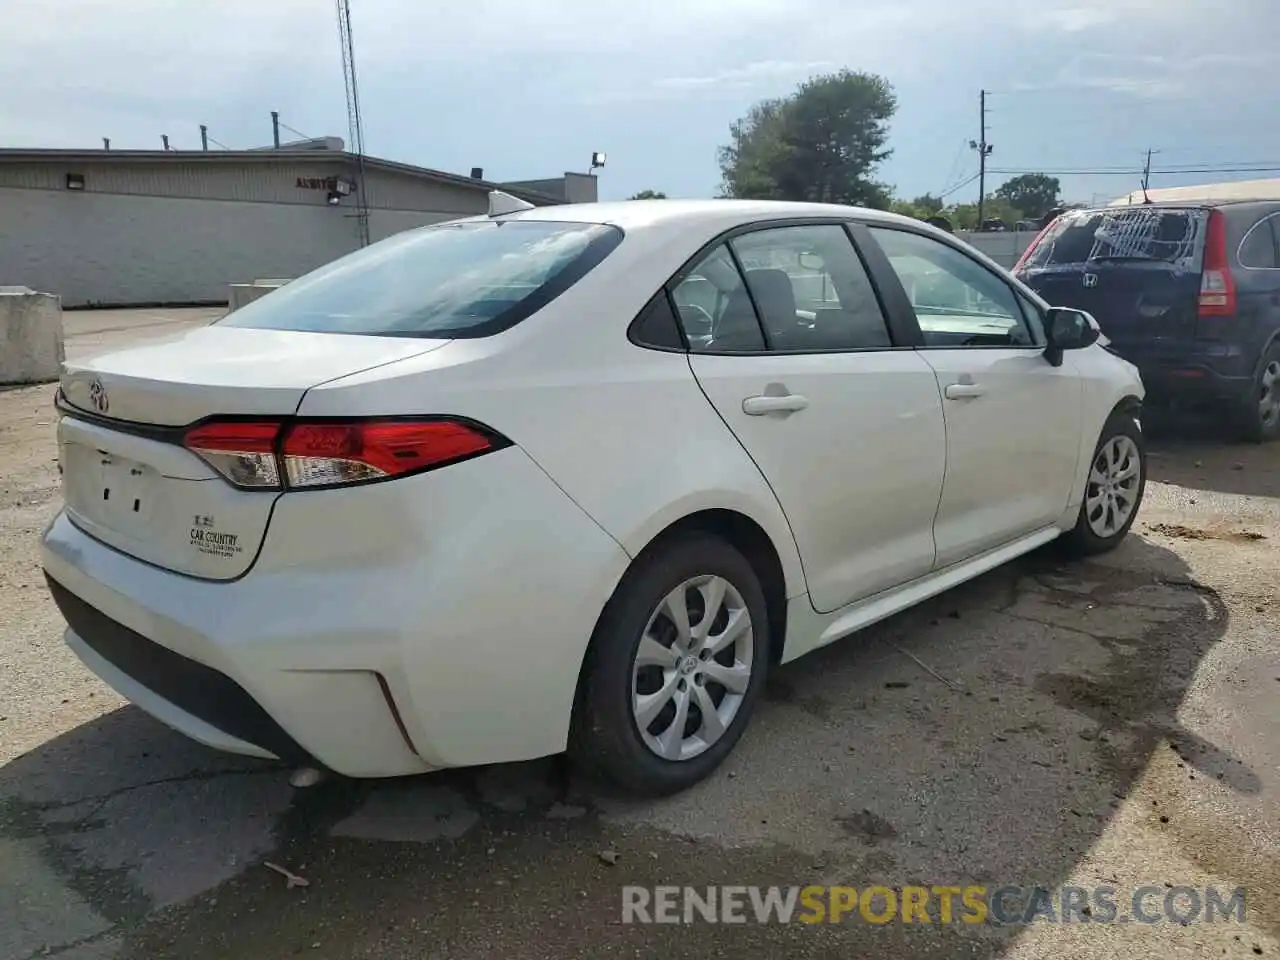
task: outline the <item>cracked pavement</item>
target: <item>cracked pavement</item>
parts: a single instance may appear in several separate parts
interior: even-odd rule
[[[34,543],[58,504],[49,386],[1,392],[0,399],[0,772],[0,960],[283,957],[702,957],[729,950],[758,957],[1079,958],[1280,957],[1280,653],[1276,644],[1280,540],[1280,444],[1251,449],[1153,431],[1152,481],[1134,536],[1117,552],[1090,563],[1065,563],[1047,549],[777,671],[739,749],[709,782],[670,800],[640,803],[584,785],[558,758],[388,782],[330,781],[295,791],[279,766],[215,754],[150,720],[92,677],[60,644],[61,621],[42,584]],[[621,885],[872,884],[979,884],[1246,887],[1245,924],[869,925],[622,925]],[[156,336],[211,317],[210,311],[68,313],[68,354]],[[309,881],[292,888],[268,861]]]

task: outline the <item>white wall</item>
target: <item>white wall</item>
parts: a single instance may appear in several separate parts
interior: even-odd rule
[[[979,250],[1007,269],[1011,269],[1021,255],[1038,234],[1030,231],[980,233],[968,231],[956,231],[956,236]]]
[[[62,296],[63,305],[226,301],[228,284],[262,278],[294,278],[357,248],[356,223],[347,207],[209,200],[0,188],[0,285],[21,285]],[[374,241],[411,227],[447,219],[451,215],[422,212],[375,210],[370,213],[370,233]]]

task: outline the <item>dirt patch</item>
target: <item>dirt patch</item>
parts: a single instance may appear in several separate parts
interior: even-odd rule
[[[1197,540],[1215,540],[1239,543],[1251,543],[1267,539],[1265,535],[1254,531],[1228,531],[1194,528],[1174,523],[1147,524],[1146,529],[1151,532],[1176,539]]]
[[[881,841],[891,840],[897,837],[897,829],[888,821],[870,810],[865,809],[848,816],[837,817],[836,821],[848,834],[861,840],[868,845],[873,845]]]

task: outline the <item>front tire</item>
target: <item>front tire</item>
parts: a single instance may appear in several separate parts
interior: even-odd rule
[[[769,659],[770,641],[766,600],[757,574],[742,554],[726,541],[706,533],[680,534],[641,555],[625,576],[601,615],[588,652],[570,747],[571,755],[591,771],[635,794],[661,796],[684,790],[708,776],[731,752],[744,731],[764,683]]]
[[[1136,518],[1145,492],[1146,474],[1146,454],[1145,439],[1138,419],[1132,412],[1114,411],[1105,423],[1091,460],[1083,498],[1075,527],[1064,536],[1063,544],[1070,552],[1080,556],[1094,555],[1113,550],[1125,538]]]

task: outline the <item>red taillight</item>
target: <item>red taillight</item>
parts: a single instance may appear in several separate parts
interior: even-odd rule
[[[183,442],[234,485],[246,488],[311,489],[390,479],[461,461],[507,445],[508,441],[482,427],[452,418],[412,420],[253,422],[213,421],[189,430]]]
[[[1230,268],[1227,249],[1225,216],[1219,211],[1215,210],[1209,212],[1204,250],[1201,287],[1198,304],[1199,317],[1217,317],[1234,316],[1237,308],[1236,287]]]
[[[186,433],[183,443],[236,486],[251,488],[279,488],[281,475],[275,453],[275,445],[281,425],[273,422],[217,421],[201,424]]]
[[[451,420],[430,421],[375,421],[351,423],[299,423],[287,428],[281,450],[287,482],[290,487],[317,487],[389,478],[462,460],[493,449],[493,438],[464,423]]]

